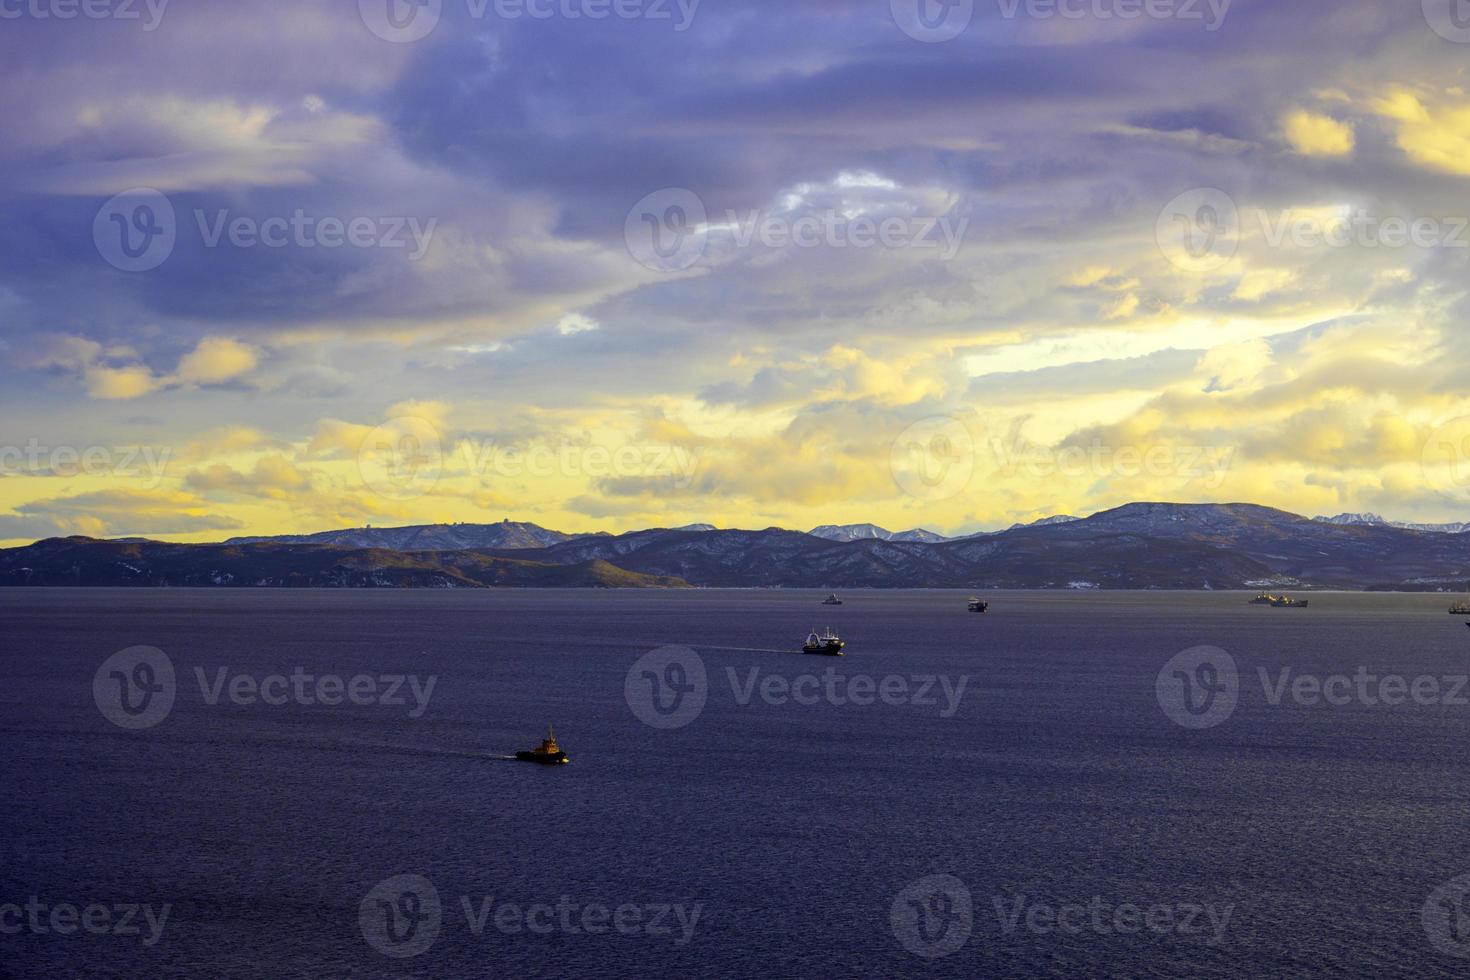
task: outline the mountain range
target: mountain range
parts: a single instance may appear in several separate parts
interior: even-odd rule
[[[1252,504],[1134,503],[1083,518],[1052,519],[964,538],[946,539],[931,532],[892,533],[872,525],[824,526],[807,533],[777,528],[739,530],[700,525],[623,533],[568,534],[518,522],[353,529],[271,538],[238,538],[219,544],[177,544],[135,539],[54,538],[0,552],[0,585],[301,586],[308,587],[798,587],[813,588],[878,587],[1178,589],[1350,589],[1463,590],[1470,586],[1470,533],[1400,527],[1385,522],[1312,519]]]
[[[1436,533],[1460,533],[1470,530],[1470,522],[1457,522],[1440,524],[1401,522],[1391,521],[1373,513],[1345,513],[1332,517],[1317,516],[1314,520],[1321,522],[1339,525],[1354,525],[1385,526]]]

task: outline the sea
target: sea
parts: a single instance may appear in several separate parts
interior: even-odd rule
[[[556,591],[0,589],[0,977],[588,977],[1452,977],[1470,972],[1470,635],[1444,595],[1311,593],[1305,610],[1250,605],[1246,593],[991,592],[982,616],[956,591],[846,591],[838,607],[805,590]],[[842,658],[802,655],[806,634],[831,626],[847,643]],[[517,762],[551,727],[568,765]]]

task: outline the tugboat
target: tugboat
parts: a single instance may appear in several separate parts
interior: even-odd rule
[[[988,611],[988,602],[972,596],[968,601],[968,611],[976,613],[984,613]]]
[[[1309,606],[1309,600],[1301,600],[1292,598],[1285,595],[1277,595],[1269,593],[1263,593],[1248,601],[1252,604],[1268,605],[1277,608],[1305,608]]]
[[[843,604],[843,601],[835,594],[829,594],[822,602],[823,605],[835,606],[839,606]]]
[[[551,726],[548,726],[548,735],[538,748],[533,750],[516,752],[515,756],[516,760],[534,762],[547,765],[569,763],[569,759],[566,753],[559,749]]]
[[[814,630],[809,634],[803,647],[803,654],[816,654],[832,656],[842,656],[845,643],[828,627],[824,633],[820,635]]]

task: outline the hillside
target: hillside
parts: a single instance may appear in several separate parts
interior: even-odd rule
[[[0,551],[0,586],[162,586],[378,588],[593,587],[643,588],[656,587],[687,587],[687,583],[667,577],[652,577],[629,571],[600,560],[551,565],[466,551],[438,552],[401,552],[383,549],[352,549],[318,545],[246,544],[184,545],[155,542],[116,542],[74,537],[42,541],[27,547]]]

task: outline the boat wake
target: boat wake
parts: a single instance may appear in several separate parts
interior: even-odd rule
[[[759,648],[728,646],[714,646],[702,644],[691,645],[691,648],[700,651],[720,651],[788,654],[796,652],[789,648]]]

